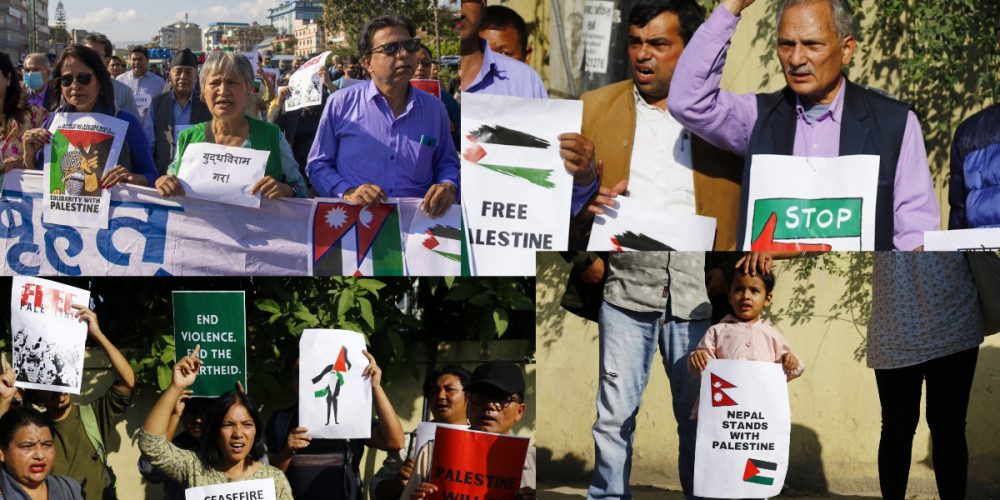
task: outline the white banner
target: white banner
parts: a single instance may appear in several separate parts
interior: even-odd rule
[[[366,343],[363,334],[345,330],[307,329],[302,332],[299,345],[299,425],[308,429],[310,438],[337,439],[368,439],[371,433],[372,391],[371,380],[361,376],[369,363],[362,351],[366,350]]]
[[[301,65],[297,71],[289,78],[290,95],[285,99],[285,112],[320,104],[322,100],[322,85],[321,80],[317,73],[319,66],[323,66],[330,52],[326,51],[310,59]]]
[[[654,251],[661,250],[705,251],[712,250],[714,242],[716,223],[715,218],[653,208],[643,202],[624,196],[617,196],[614,207],[604,207],[605,214],[595,217],[588,246],[588,251]]]
[[[1000,228],[977,228],[975,229],[967,229],[944,231],[931,231],[925,232],[924,241],[924,251],[1000,251]]]
[[[710,498],[763,498],[777,496],[780,492],[787,473],[791,423],[786,377],[779,363],[711,359],[702,374],[698,414],[694,480],[694,496]]]
[[[581,131],[582,105],[580,101],[526,99],[495,95],[465,94],[463,98],[462,134],[462,199],[466,233],[471,251],[470,265],[473,275],[535,275],[535,251],[558,251],[567,249],[573,178],[567,171],[559,154],[559,134]]]
[[[0,204],[0,275],[56,275],[85,276],[118,275],[144,276],[165,275],[309,275],[315,270],[317,275],[352,275],[359,269],[371,276],[403,276],[404,272],[402,241],[409,220],[401,225],[395,203],[385,204],[390,210],[355,211],[339,200],[300,199],[262,200],[259,210],[184,197],[162,199],[153,188],[130,186],[112,189],[108,229],[97,229],[42,223],[42,172],[17,169],[3,176],[4,189]],[[436,272],[428,267],[447,260],[422,260],[419,254],[405,265],[416,275],[456,275],[450,262]],[[450,248],[450,243],[438,238],[440,248]],[[339,262],[338,267],[323,264],[330,261]],[[342,264],[354,257],[353,266]],[[341,218],[330,213],[337,208]],[[339,223],[339,233],[330,234]]]
[[[740,242],[742,248],[756,251],[785,250],[802,251],[875,250],[875,214],[879,164],[879,156],[861,155],[827,158],[774,155],[753,155],[744,241]]]
[[[39,278],[16,277],[12,281],[11,302],[12,364],[17,376],[15,385],[18,387],[76,394],[80,392],[88,324],[77,319],[75,305],[89,307],[90,291]]]
[[[456,204],[449,208],[444,215],[436,219],[429,216],[420,209],[421,199],[402,199],[398,204],[403,232],[406,276],[437,276],[444,275],[457,276],[461,274],[462,245],[461,238],[461,206]]]
[[[70,224],[82,227],[108,228],[109,191],[101,185],[103,174],[116,166],[128,126],[127,122],[107,115],[84,113],[56,113],[48,130],[52,133],[51,142],[44,147],[44,219],[47,224]]]
[[[185,489],[185,500],[276,500],[274,479],[266,479],[246,480]]]
[[[466,430],[470,429],[470,425],[464,425],[450,424],[431,422],[419,422],[416,433],[416,440],[415,447],[411,449],[414,455],[419,452],[428,441],[435,439],[435,434],[438,427],[442,427],[454,429]],[[415,457],[406,457],[410,459]]]
[[[261,197],[260,192],[251,195],[251,188],[263,178],[270,152],[238,147],[233,147],[204,142],[189,144],[185,150],[177,176],[187,197],[259,209]]]

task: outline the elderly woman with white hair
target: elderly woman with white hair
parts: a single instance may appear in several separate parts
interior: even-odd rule
[[[156,179],[155,186],[162,197],[183,196],[185,192],[176,176],[187,145],[208,142],[226,146],[249,148],[269,152],[265,174],[252,188],[251,194],[259,193],[266,198],[304,197],[308,189],[300,173],[289,144],[275,125],[245,116],[243,112],[252,90],[253,74],[251,63],[243,55],[224,51],[216,51],[209,56],[202,68],[200,79],[203,99],[212,115],[212,120],[194,126],[182,132],[178,138],[177,153],[166,174]]]

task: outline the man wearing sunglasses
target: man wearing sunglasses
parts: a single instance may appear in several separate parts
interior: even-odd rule
[[[375,206],[388,197],[423,197],[421,209],[433,218],[443,215],[458,198],[459,165],[456,151],[450,137],[449,121],[445,107],[436,97],[411,87],[409,81],[415,72],[420,44],[411,21],[401,16],[387,15],[375,18],[362,30],[358,42],[358,50],[371,81],[339,90],[328,99],[309,157],[306,172],[317,193],[323,197],[339,197],[357,205]]]
[[[472,375],[471,382],[466,389],[467,409],[471,430],[501,434],[510,434],[512,427],[523,417],[527,407],[525,400],[525,381],[520,367],[507,361],[489,361],[476,368]],[[430,479],[434,444],[432,439],[418,451],[410,477],[400,499],[430,498],[439,489],[434,485],[426,481]],[[536,475],[535,458],[535,447],[531,445],[525,458],[524,467],[517,496],[521,500],[533,500],[535,496]]]

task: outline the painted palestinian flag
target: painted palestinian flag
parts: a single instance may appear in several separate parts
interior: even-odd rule
[[[402,244],[398,211],[395,204],[384,203],[372,208],[344,203],[330,203],[318,202],[315,209],[313,227],[313,274],[319,276],[401,276],[403,272]]]
[[[726,406],[734,406],[738,404],[723,390],[737,387],[713,373],[713,374],[710,374],[711,380],[712,404],[713,407]]]
[[[831,252],[832,246],[828,244],[818,244],[775,241],[775,236],[777,225],[777,212],[771,212],[767,218],[757,236],[751,243],[751,251],[781,251],[810,252],[814,251],[821,252]]]
[[[101,193],[100,179],[103,175],[103,169],[112,149],[114,134],[97,131],[60,128],[52,136],[51,164],[59,168],[58,174],[54,168],[50,180],[49,192],[53,194],[65,194],[79,196],[99,197]]]
[[[774,478],[770,477],[777,469],[777,463],[754,459],[747,459],[745,470],[743,476],[743,481],[758,484],[771,486],[774,482]]]
[[[555,184],[550,180],[553,170],[520,166],[511,166],[480,162],[487,154],[481,143],[491,143],[512,146],[547,149],[549,145],[548,141],[514,130],[499,126],[493,127],[485,125],[466,136],[473,145],[463,153],[463,157],[466,161],[502,174],[523,179],[531,183],[547,189],[553,188]]]
[[[626,233],[618,234],[610,238],[615,251],[622,251],[626,249],[637,251],[673,251],[674,249],[667,245],[653,238],[642,233],[635,233],[631,231],[626,231]]]
[[[421,244],[429,250],[443,257],[460,263],[462,259],[461,250],[461,230],[458,228],[438,224],[425,231],[425,236]]]

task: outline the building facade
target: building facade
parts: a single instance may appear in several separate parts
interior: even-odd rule
[[[296,20],[295,37],[296,42],[295,55],[307,58],[312,55],[317,54],[325,50],[325,35],[322,23],[318,20]]]
[[[291,35],[295,34],[296,26],[296,21],[313,21],[322,22],[323,10],[323,2],[314,0],[287,0],[281,2],[277,7],[268,9],[268,19],[271,25],[277,29],[277,33]]]
[[[49,52],[49,46],[50,30],[48,26],[48,0],[7,0],[0,3],[0,50],[8,54],[15,63],[25,55],[32,52]]]

